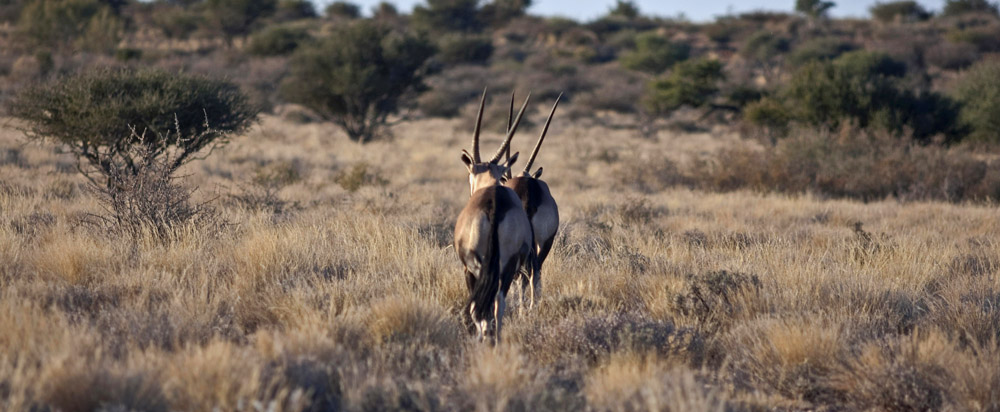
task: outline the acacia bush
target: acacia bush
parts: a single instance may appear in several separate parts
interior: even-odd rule
[[[797,46],[793,49],[788,58],[788,62],[794,66],[801,66],[811,61],[820,60],[830,60],[857,48],[853,43],[838,38],[830,37],[821,37],[808,40]]]
[[[311,38],[308,32],[305,28],[282,25],[269,27],[252,35],[247,48],[248,53],[259,56],[274,56],[290,54],[302,44]]]
[[[796,72],[785,87],[779,93],[779,97],[791,111],[791,118],[804,123],[838,128],[841,123],[851,123],[860,127],[887,130],[897,135],[910,134],[914,139],[926,141],[936,136],[942,136],[949,142],[959,141],[964,135],[964,131],[958,123],[958,105],[948,97],[929,91],[914,91],[903,81],[908,69],[904,64],[880,53],[865,51],[853,51],[845,54],[829,62],[815,62],[808,64]]]
[[[258,113],[237,86],[231,83],[194,75],[177,74],[155,69],[96,69],[25,88],[8,102],[10,114],[27,122],[26,133],[29,138],[49,140],[59,143],[80,159],[89,163],[96,172],[108,177],[112,172],[137,175],[142,166],[142,159],[135,157],[132,148],[140,145],[151,150],[143,156],[149,159],[161,159],[169,155],[172,160],[165,167],[172,172],[207,147],[225,143],[229,136],[246,130]]]
[[[342,127],[352,140],[364,142],[377,136],[390,114],[395,113],[404,99],[412,97],[424,88],[425,62],[434,52],[433,46],[424,39],[392,30],[369,21],[360,21],[346,27],[342,27],[330,36],[315,43],[299,48],[294,54],[290,63],[291,74],[282,85],[283,93],[289,101],[304,105],[324,118]]]
[[[998,8],[996,4],[985,0],[946,0],[942,13],[943,16],[956,16],[973,13],[986,14],[998,16]]]
[[[869,8],[872,17],[884,23],[888,23],[897,21],[902,22],[913,22],[927,20],[932,15],[918,3],[911,0],[905,0],[903,1],[895,1],[883,3],[877,2]]]
[[[236,38],[246,38],[257,26],[262,18],[267,17],[274,13],[277,7],[277,0],[206,0],[204,6],[210,27],[218,32],[230,46]]]
[[[635,49],[621,56],[620,60],[623,66],[629,69],[654,74],[658,74],[668,69],[677,63],[686,60],[690,55],[690,45],[683,43],[674,43],[665,37],[653,32],[640,33],[635,38]]]
[[[708,105],[719,90],[718,83],[725,78],[722,69],[722,64],[717,60],[702,59],[688,61],[678,64],[667,76],[651,81],[643,100],[645,106],[650,112],[661,115],[666,114],[683,106],[700,107]]]
[[[954,97],[963,104],[960,113],[960,120],[971,129],[969,137],[975,141],[991,143],[1000,143],[1000,58],[991,58],[980,62],[972,66],[959,81],[954,90]]]
[[[491,38],[485,35],[474,35],[455,33],[450,33],[441,36],[437,41],[438,47],[437,59],[445,64],[454,65],[467,63],[476,64],[483,64],[487,63],[492,55],[494,50]]]
[[[40,0],[26,3],[21,12],[17,25],[18,33],[32,45],[38,47],[58,48],[73,45],[93,51],[111,51],[117,43],[124,28],[120,18],[111,7],[98,0]]]

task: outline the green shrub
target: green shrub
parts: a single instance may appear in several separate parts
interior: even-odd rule
[[[374,137],[385,123],[388,115],[397,111],[401,99],[423,89],[424,62],[435,52],[426,40],[393,31],[369,21],[360,21],[336,30],[331,36],[298,49],[290,62],[291,73],[283,85],[283,93],[289,101],[301,104],[343,128],[351,139],[364,142]]]
[[[895,1],[884,3],[876,3],[869,8],[872,17],[884,23],[888,23],[897,21],[904,22],[914,22],[927,20],[932,15],[916,1],[908,0],[902,1]]]
[[[967,43],[973,45],[981,52],[993,52],[1000,51],[1000,25],[992,25],[990,26],[972,27],[960,30],[951,31],[946,35],[947,39],[953,43]]]
[[[411,17],[414,27],[424,32],[439,34],[449,32],[456,32],[477,33],[482,31],[484,25],[478,15],[478,0],[427,0],[427,6],[415,6]]]
[[[843,122],[849,122],[862,128],[873,127],[890,131],[898,135],[908,131],[919,141],[941,134],[951,141],[961,139],[961,133],[957,121],[957,106],[950,99],[932,92],[914,92],[901,81],[906,72],[905,65],[881,53],[865,51],[853,51],[845,54],[830,62],[815,62],[808,64],[795,73],[780,95],[794,111],[794,119],[810,124],[836,127]]]
[[[270,27],[251,35],[247,49],[248,53],[259,56],[269,56],[286,55],[291,53],[303,43],[309,40],[310,36],[307,30],[303,28],[279,25]]]
[[[267,17],[275,12],[277,5],[277,0],[206,0],[204,4],[210,24],[209,26],[220,33],[230,46],[235,38],[244,38],[252,32],[262,18]]]
[[[960,113],[960,120],[970,128],[970,138],[978,141],[994,143],[1000,143],[1000,59],[994,58],[978,62],[965,73],[959,81],[954,91],[955,98],[963,104]]]
[[[666,114],[683,106],[701,107],[707,105],[719,90],[717,83],[725,78],[722,72],[722,64],[716,60],[702,59],[685,61],[676,65],[669,75],[654,80],[650,83],[643,101],[644,105],[650,112],[661,115]]]
[[[768,61],[788,51],[789,43],[788,39],[767,30],[761,30],[751,35],[746,41],[741,51],[742,55],[748,58],[763,61]]]
[[[305,0],[279,0],[274,15],[274,20],[281,22],[287,22],[305,19],[309,19],[319,17],[312,2]]]
[[[801,13],[806,16],[813,19],[824,18],[831,8],[835,7],[835,3],[831,1],[815,0],[796,0],[795,7],[795,11]]]
[[[125,62],[133,60],[139,60],[142,56],[142,50],[134,48],[120,48],[115,51],[115,59],[119,61]]]
[[[114,14],[112,9],[98,0],[40,0],[28,3],[23,7],[17,26],[18,32],[33,46],[57,47],[71,45],[74,40],[81,46],[90,49],[116,45],[121,34],[122,24],[118,16]]]
[[[171,153],[171,170],[176,169],[205,147],[225,142],[228,136],[246,130],[258,112],[234,84],[193,75],[175,74],[153,69],[98,69],[26,88],[9,100],[9,110],[12,115],[25,121],[27,136],[33,139],[50,139],[65,146],[82,161],[87,161],[100,173],[108,175],[113,172],[136,173],[141,165],[133,156],[133,146],[142,145],[153,152],[142,155],[155,160]]]
[[[527,8],[531,6],[531,0],[495,0],[482,5],[479,14],[480,20],[491,27],[497,28],[501,27],[512,20],[525,14]]]
[[[800,66],[811,61],[818,60],[830,60],[856,48],[854,44],[835,38],[823,37],[808,40],[795,48],[789,56],[789,63],[795,66]]]
[[[690,54],[690,45],[682,43],[673,43],[665,37],[653,32],[640,33],[635,38],[635,49],[619,58],[623,66],[629,69],[654,74],[658,74],[668,69],[677,63],[686,60]]]
[[[179,6],[163,4],[157,4],[154,10],[151,14],[151,20],[154,26],[162,31],[167,38],[174,39],[187,39],[205,23],[205,18],[203,14]]]
[[[491,38],[485,35],[473,35],[458,33],[449,33],[440,37],[438,41],[438,52],[437,56],[440,61],[446,64],[451,65],[466,63],[483,64],[487,63],[493,52],[493,46]]]
[[[360,7],[353,3],[345,1],[335,1],[325,8],[326,17],[348,19],[356,19],[360,17]]]
[[[977,47],[971,44],[961,43],[957,44],[949,42],[942,42],[930,47],[924,53],[924,58],[926,62],[933,66],[950,70],[957,70],[966,68],[975,62],[979,59],[979,52]]]
[[[790,124],[793,119],[792,110],[780,101],[772,98],[765,98],[755,102],[748,104],[744,110],[743,115],[745,120],[754,125],[762,128],[767,132],[777,137],[782,137],[787,134]]]
[[[998,9],[997,5],[986,0],[946,0],[942,13],[943,16],[959,16],[959,15],[975,13],[982,14],[998,15]]]

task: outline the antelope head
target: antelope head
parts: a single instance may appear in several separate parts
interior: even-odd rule
[[[526,107],[530,99],[530,93],[524,102],[513,124],[509,127],[503,143],[494,155],[488,160],[484,162],[480,157],[479,148],[479,139],[486,96],[486,91],[484,90],[479,109],[472,142],[472,153],[462,149],[460,158],[469,170],[470,193],[474,193],[481,188],[499,184],[504,177],[509,171],[510,166],[517,160],[518,152],[510,156],[506,162],[500,163],[501,158],[508,150],[513,136],[519,124]]]

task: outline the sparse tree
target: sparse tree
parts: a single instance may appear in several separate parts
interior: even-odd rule
[[[653,80],[650,84],[643,102],[645,106],[652,114],[665,115],[683,106],[698,107],[703,107],[710,104],[711,100],[719,91],[718,83],[725,78],[722,68],[722,64],[716,60],[703,59],[686,61],[676,65],[669,75]]]
[[[335,1],[328,6],[325,10],[326,16],[330,18],[336,18],[352,20],[361,17],[360,7],[353,3],[345,1]]]
[[[274,14],[274,20],[281,22],[285,22],[318,17],[316,10],[312,2],[308,0],[280,0],[277,4],[276,10]]]
[[[480,19],[478,8],[478,0],[427,0],[427,6],[418,5],[413,9],[412,19],[415,27],[422,31],[435,34],[440,34],[446,32],[480,32],[483,28],[483,23]]]
[[[343,128],[352,140],[364,142],[376,137],[386,122],[387,116],[397,111],[401,100],[423,89],[424,62],[434,53],[433,47],[425,40],[392,30],[371,21],[360,21],[339,29],[332,35],[312,45],[300,47],[293,56],[290,66],[291,74],[283,85],[283,92],[288,100],[305,106]]]
[[[629,0],[616,0],[615,6],[609,12],[609,16],[615,17],[619,17],[627,19],[634,19],[640,16],[640,10],[634,2]]]
[[[955,16],[972,13],[989,14],[989,15],[998,16],[998,8],[997,4],[986,0],[947,0],[942,11],[942,15],[947,16]]]
[[[625,54],[621,58],[622,65],[629,69],[655,74],[661,73],[677,63],[687,59],[690,54],[690,45],[683,43],[674,43],[665,37],[654,32],[645,32],[635,37],[635,50]]]
[[[25,132],[29,138],[53,141],[60,144],[81,161],[80,170],[94,182],[94,172],[109,179],[112,174],[137,174],[144,167],[142,159],[162,159],[169,156],[171,161],[164,166],[171,172],[192,159],[204,149],[226,142],[228,137],[247,129],[258,112],[235,84],[194,75],[176,74],[154,69],[98,69],[25,88],[9,101],[9,113],[26,122]],[[144,146],[139,159],[135,146]],[[83,167],[84,162],[89,163],[90,168]]]
[[[245,38],[253,31],[260,19],[270,16],[276,10],[277,0],[206,0],[205,5],[210,26],[218,30],[230,47],[236,38]]]
[[[795,11],[804,15],[814,20],[825,18],[829,10],[837,4],[831,1],[817,0],[796,0],[795,7]]]
[[[876,3],[869,8],[872,17],[884,23],[888,23],[896,21],[905,22],[913,22],[927,20],[932,15],[925,8],[915,1],[909,0],[903,1],[896,1],[884,3]]]

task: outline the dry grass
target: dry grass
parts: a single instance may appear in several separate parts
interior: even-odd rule
[[[467,121],[413,120],[394,127],[395,140],[359,146],[326,124],[298,124],[266,116],[261,125],[223,150],[180,171],[199,187],[194,197],[232,199],[244,196],[255,175],[275,165],[294,165],[295,179],[284,179],[266,200],[296,207],[262,207],[238,200],[213,203],[227,226],[184,226],[168,239],[124,239],[79,223],[101,207],[81,187],[70,160],[44,146],[25,144],[11,128],[0,129],[0,159],[0,405],[1,410],[399,410],[829,410],[997,410],[1000,406],[1000,222],[993,207],[965,203],[830,200],[804,195],[768,195],[742,190],[714,193],[685,189],[661,176],[663,159],[686,171],[720,149],[745,144],[730,134],[661,135],[647,140],[625,131],[556,123],[538,160],[559,203],[564,224],[546,266],[544,300],[529,312],[510,301],[505,344],[495,349],[473,344],[465,333],[460,308],[466,295],[458,261],[449,246],[452,221],[468,196],[465,171],[455,156],[468,139]],[[494,131],[483,136],[488,148],[501,137]],[[514,143],[523,152],[531,142],[527,138]],[[530,113],[538,125],[544,112]]]

